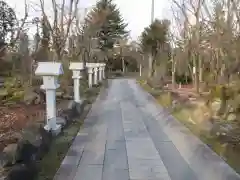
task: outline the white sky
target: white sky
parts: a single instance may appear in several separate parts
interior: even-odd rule
[[[114,0],[117,5],[119,8],[123,17],[128,24],[128,30],[130,30],[130,36],[135,40],[136,40],[143,30],[144,28],[150,24],[151,16],[151,0]],[[155,18],[167,18],[171,20],[171,16],[170,5],[171,0],[155,0]],[[5,0],[9,5],[15,9],[18,14],[18,15],[23,16],[24,14],[24,1],[26,0]],[[97,0],[80,0],[80,2],[79,7],[83,9],[85,8],[89,8],[95,4]],[[37,5],[32,5],[39,2],[39,0],[28,0],[26,1],[31,3],[33,8],[30,8],[31,14],[30,12],[29,16],[35,17],[38,13],[32,9],[37,7]],[[51,7],[51,0],[45,0],[45,6],[48,2],[50,7]]]

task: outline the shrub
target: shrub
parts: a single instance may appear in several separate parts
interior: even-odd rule
[[[192,83],[192,78],[190,76],[182,75],[176,75],[175,77],[177,85],[178,84],[188,84]]]

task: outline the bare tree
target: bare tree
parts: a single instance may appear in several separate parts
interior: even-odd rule
[[[40,3],[43,16],[51,36],[53,53],[54,53],[53,60],[61,61],[66,47],[66,43],[70,33],[70,29],[74,20],[76,17],[76,12],[78,8],[78,6],[79,0],[69,0],[67,5],[65,0],[62,1],[60,5],[57,4],[55,0],[52,0],[53,15],[53,19],[49,19],[51,18],[46,13],[44,4],[44,0],[40,0]]]

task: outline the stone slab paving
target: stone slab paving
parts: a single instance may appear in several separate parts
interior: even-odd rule
[[[135,80],[129,79],[117,79],[109,81],[109,87],[106,91],[101,92],[88,115],[82,127],[74,141],[70,149],[54,179],[57,180],[151,180],[240,180],[239,175],[232,170],[228,165],[197,138],[191,134],[191,132],[177,121],[155,102],[154,98],[144,91],[136,84]]]
[[[188,169],[184,169],[188,172],[185,179],[195,179],[197,178],[201,180],[239,180],[240,176],[214,152],[206,145],[203,143],[195,136],[184,126],[171,115],[170,115],[160,106],[156,102],[154,98],[139,87],[134,80],[128,80],[128,83],[132,90],[133,94],[135,97],[135,101],[142,110],[143,114],[141,114],[149,118],[144,118],[146,121],[151,119],[151,123],[154,123],[159,129],[161,131],[167,135],[172,145],[168,145],[168,147],[161,146],[156,143],[155,144],[156,148],[159,149],[159,153],[163,160],[166,167],[171,163],[170,158],[165,160],[166,149],[169,154],[172,150],[171,156],[176,158],[175,165],[179,166],[176,159],[180,159],[175,156],[180,156],[182,160],[181,163],[188,165],[195,175],[195,178],[191,172],[190,174]],[[178,179],[177,176],[175,177],[173,169],[169,167],[168,171],[172,179]],[[181,173],[176,166],[175,173],[178,172],[180,178]],[[168,148],[173,146],[174,144],[174,148]],[[152,136],[155,142],[154,137]],[[182,176],[184,177],[184,173]]]
[[[162,161],[146,128],[139,113],[139,111],[133,103],[128,101],[122,101],[121,104],[124,131],[126,143],[127,154],[128,158],[129,170],[130,179],[155,179],[170,180],[168,173]]]

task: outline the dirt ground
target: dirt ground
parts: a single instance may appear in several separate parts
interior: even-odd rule
[[[20,138],[20,133],[23,128],[31,121],[39,119],[42,115],[44,111],[45,110],[44,105],[36,105],[28,106],[21,104],[22,105],[17,105],[10,107],[0,107],[0,151],[2,151],[4,147],[8,144],[17,142],[18,138]]]

